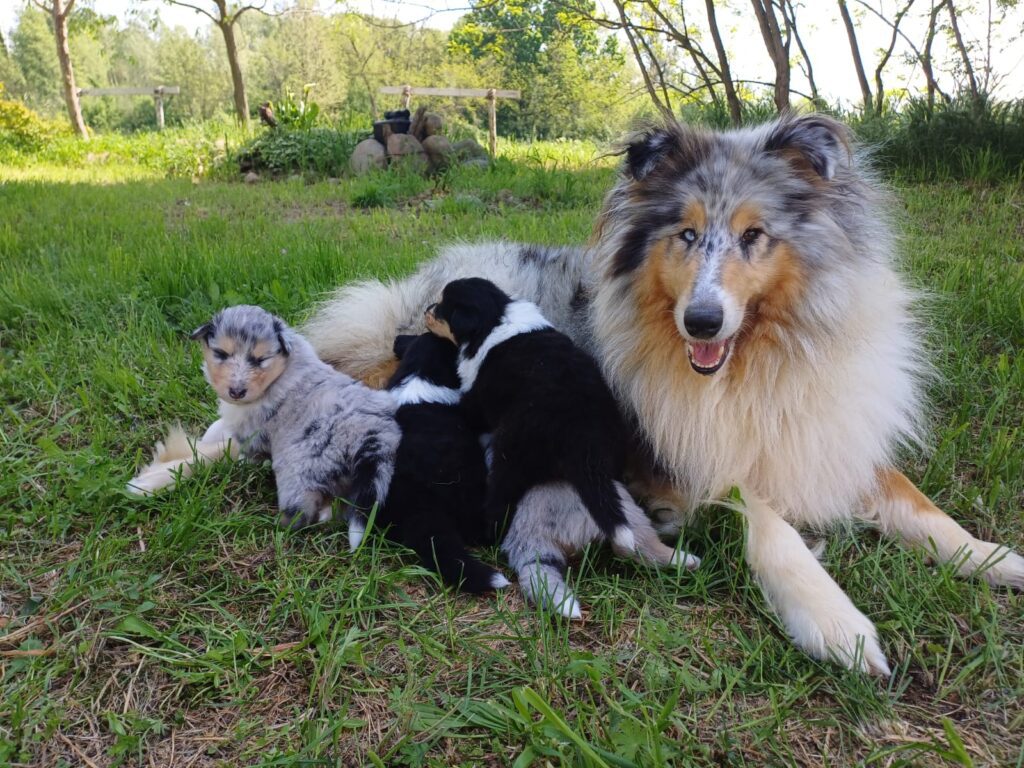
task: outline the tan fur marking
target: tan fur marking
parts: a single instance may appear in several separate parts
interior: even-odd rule
[[[759,228],[763,226],[764,218],[761,209],[757,206],[748,202],[739,205],[733,213],[730,219],[730,228],[735,234],[740,235],[749,228]]]
[[[704,232],[707,225],[707,216],[705,206],[698,200],[692,200],[684,207],[681,218],[682,228],[693,228],[699,233]]]
[[[383,389],[387,383],[397,370],[400,362],[396,359],[392,359],[384,362],[360,374],[358,377],[363,383],[375,389]]]
[[[915,513],[934,514],[945,516],[945,514],[903,474],[891,468],[885,468],[878,471],[879,495],[889,500],[908,504],[914,509]]]
[[[659,376],[666,376],[680,384],[683,376],[692,370],[686,358],[685,343],[677,328],[673,312],[677,302],[690,294],[697,270],[696,259],[684,259],[676,250],[683,248],[673,241],[663,240],[653,246],[640,269],[640,273],[634,285],[634,294],[638,309],[639,324],[646,330],[638,336],[638,343],[631,356],[636,367],[656,370]],[[665,387],[671,386],[670,380],[665,380]]]
[[[763,250],[755,251],[753,260],[730,259],[723,267],[723,286],[746,311],[744,326],[734,342],[733,358],[727,371],[728,376],[741,378],[745,375],[746,361],[757,358],[765,345],[778,347],[794,322],[793,313],[805,290],[806,280],[798,257],[786,243],[779,243],[770,251],[765,252],[765,246],[754,246]]]
[[[432,311],[428,310],[425,314],[425,323],[428,330],[435,335],[449,340],[457,344],[457,342],[447,322],[437,318]]]

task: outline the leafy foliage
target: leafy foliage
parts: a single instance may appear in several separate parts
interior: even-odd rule
[[[237,155],[243,167],[284,175],[297,172],[312,172],[320,175],[339,176],[347,166],[348,160],[354,147],[363,136],[355,133],[327,128],[308,128],[304,130],[268,130],[241,148]]]
[[[45,119],[19,101],[5,98],[4,84],[0,82],[0,158],[6,150],[14,152],[33,152],[39,149],[54,138],[68,133],[62,124]]]
[[[281,125],[289,128],[301,130],[308,130],[315,125],[320,114],[320,105],[308,99],[314,84],[306,84],[303,88],[302,98],[297,99],[292,91],[288,90],[284,98],[273,105],[274,114]]]

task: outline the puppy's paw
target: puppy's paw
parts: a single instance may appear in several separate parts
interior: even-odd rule
[[[349,518],[348,529],[348,540],[350,552],[355,552],[359,547],[364,537],[366,528],[366,521],[359,517],[352,517]]]
[[[581,604],[572,593],[565,595],[561,601],[555,607],[559,614],[565,618],[572,620],[582,620],[582,615]]]
[[[504,575],[499,572],[495,571],[490,580],[490,585],[492,589],[497,590],[503,589],[509,586],[511,583]]]
[[[624,553],[630,553],[635,551],[637,546],[635,535],[631,528],[625,525],[621,525],[616,528],[612,538],[612,542],[617,551]]]
[[[686,570],[692,571],[699,567],[701,560],[698,556],[690,554],[682,550],[678,550],[674,552],[669,564],[673,566],[681,567]]]
[[[125,489],[127,493],[140,497],[150,496],[162,489],[174,486],[178,476],[186,474],[188,465],[184,460],[165,462],[155,462],[150,465],[128,483]]]

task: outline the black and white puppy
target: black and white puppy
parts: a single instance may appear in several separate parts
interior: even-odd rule
[[[480,562],[466,551],[466,545],[485,542],[484,506],[488,475],[482,446],[459,406],[461,395],[456,367],[456,349],[446,340],[427,333],[417,336],[397,336],[393,349],[401,363],[387,385],[397,403],[396,418],[402,434],[386,503],[378,510],[378,520],[389,529],[389,537],[415,550],[427,568],[436,569],[447,583],[473,593],[482,593],[508,586],[508,580],[496,570]]]
[[[458,349],[458,368],[464,409],[478,431],[492,433],[491,451],[493,456],[485,511],[488,523],[501,531],[508,516],[531,488],[546,483],[562,481],[570,484],[602,533],[621,551],[634,551],[635,542],[616,483],[623,477],[626,460],[627,430],[615,401],[594,360],[551,326],[534,303],[513,300],[492,283],[478,277],[452,281],[444,287],[441,301],[427,309],[425,320],[430,332],[454,342]]]

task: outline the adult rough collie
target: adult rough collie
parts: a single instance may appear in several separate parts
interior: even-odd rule
[[[896,447],[921,437],[922,379],[928,373],[911,307],[913,296],[893,268],[894,240],[887,216],[889,202],[852,154],[847,128],[825,116],[787,116],[759,127],[716,134],[672,124],[646,130],[627,144],[621,175],[605,201],[588,248],[573,250],[497,243],[450,248],[406,280],[389,284],[370,282],[342,288],[313,318],[306,329],[322,357],[341,369],[375,383],[385,374],[396,329],[418,327],[423,310],[453,278],[476,275],[488,278],[514,296],[535,301],[549,320],[595,354],[619,399],[638,424],[660,472],[648,494],[654,508],[672,507],[682,515],[738,486],[748,527],[746,559],[794,641],[809,654],[882,675],[889,669],[875,629],[819,564],[795,529],[859,516],[875,524],[882,532],[956,562],[962,574],[979,572],[991,583],[1024,587],[1024,557],[974,537],[930,502],[893,464]]]

